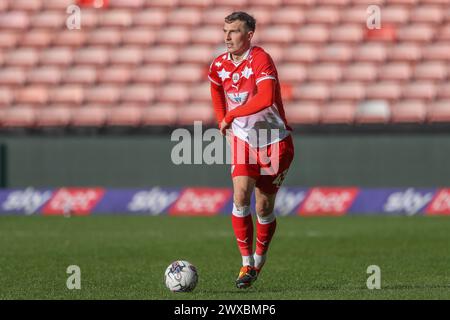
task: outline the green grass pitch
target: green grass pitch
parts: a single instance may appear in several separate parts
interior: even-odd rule
[[[206,217],[92,216],[87,217],[0,217],[0,299],[450,299],[450,219],[446,217],[388,217],[384,216],[324,218],[280,217],[266,266],[255,285],[247,290],[235,289],[234,283],[241,261],[232,231],[230,216]],[[172,293],[165,288],[163,281],[164,270],[172,260],[185,259],[197,266],[199,273],[199,283],[192,293]],[[68,290],[66,286],[67,275],[66,270],[69,265],[78,265],[81,269],[81,290]],[[369,290],[366,286],[369,265],[378,265],[381,269],[381,290]]]

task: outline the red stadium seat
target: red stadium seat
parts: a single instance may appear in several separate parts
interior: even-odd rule
[[[64,11],[43,11],[34,15],[31,19],[31,28],[36,28],[61,29],[65,27],[66,18],[67,16]]]
[[[11,12],[1,13],[0,16],[0,28],[2,31],[7,30],[14,30],[23,31],[27,29],[30,23],[28,15],[25,12],[21,11],[9,11]]]
[[[142,107],[131,105],[121,105],[110,109],[107,120],[107,125],[112,126],[131,126],[136,127],[140,125],[142,117],[143,112]]]
[[[204,80],[205,76],[204,73],[204,69],[200,66],[193,64],[180,64],[173,67],[168,70],[168,80],[172,82],[195,83],[200,82],[198,81]]]
[[[44,9],[60,10],[64,10],[70,5],[74,3],[74,0],[44,0],[42,1]]]
[[[301,24],[305,21],[305,17],[304,12],[301,7],[292,6],[288,6],[286,7],[280,6],[276,11],[272,13],[271,23],[275,24],[279,24],[279,23],[292,25],[296,26]]]
[[[223,32],[221,27],[217,28],[209,27],[202,27],[200,28],[192,29],[190,41],[195,44],[199,44],[216,45],[224,43],[223,38]]]
[[[6,106],[8,106],[12,104],[14,100],[14,95],[13,90],[6,87],[0,87],[0,109]]]
[[[391,121],[395,123],[421,123],[425,121],[427,112],[425,105],[422,101],[412,100],[403,100],[393,105],[391,109],[392,116]]]
[[[379,79],[384,80],[409,80],[412,75],[412,69],[410,65],[408,63],[404,62],[391,62],[393,63],[388,63],[384,65],[379,69],[378,74]]]
[[[313,81],[324,81],[335,82],[341,79],[342,73],[341,67],[339,64],[331,63],[323,63],[319,64],[315,64],[311,65],[307,68],[307,76],[308,80]]]
[[[170,103],[174,104],[181,103],[183,104],[187,102],[189,98],[189,91],[188,87],[182,84],[175,84],[171,83],[163,86],[158,89],[157,101],[161,102]]]
[[[312,102],[295,101],[285,105],[285,110],[286,116],[290,124],[296,125],[297,124],[318,124],[320,119],[320,105],[316,103]]]
[[[319,52],[319,60],[325,62],[347,62],[352,59],[353,51],[351,46],[341,43],[336,43],[334,44],[330,44],[322,48]]]
[[[144,53],[144,63],[152,63],[173,64],[178,61],[178,49],[174,46],[157,46],[147,49]]]
[[[379,82],[370,84],[366,88],[366,97],[369,99],[378,99],[391,100],[395,100],[400,98],[402,93],[400,85],[396,82],[388,81],[381,81]]]
[[[209,63],[213,58],[213,51],[211,47],[207,45],[190,45],[192,46],[187,46],[183,48],[180,52],[179,57],[180,62],[185,63],[194,63],[206,65],[209,65]]]
[[[33,127],[35,123],[36,115],[36,111],[32,107],[26,106],[17,106],[15,107],[4,110],[1,121],[1,125],[4,127]]]
[[[71,64],[73,60],[73,53],[71,49],[70,48],[60,47],[52,47],[41,52],[39,59],[41,64],[44,65],[48,65],[65,66]]]
[[[397,34],[397,38],[401,41],[427,42],[431,41],[434,35],[434,31],[433,27],[427,24],[409,24],[399,28]]]
[[[283,0],[283,4],[286,5],[295,5],[306,6],[310,6],[314,4],[315,4],[316,0]]]
[[[37,47],[41,48],[49,46],[52,41],[54,34],[51,32],[47,30],[41,29],[34,29],[36,30],[31,30],[23,35],[23,37],[20,42],[21,47],[22,46],[31,47]]]
[[[33,106],[46,104],[48,101],[48,91],[46,87],[40,86],[26,86],[28,87],[23,87],[18,90],[16,94],[16,102],[22,104],[28,104]]]
[[[280,81],[284,82],[295,83],[301,82],[305,80],[306,76],[306,71],[304,66],[300,64],[296,63],[285,63],[287,64],[282,64],[277,67]]]
[[[134,26],[151,27],[155,28],[163,26],[167,21],[167,15],[165,11],[161,9],[148,9],[146,10],[138,11],[134,14],[133,19]]]
[[[71,121],[72,114],[72,110],[70,107],[58,106],[49,107],[43,108],[39,110],[36,116],[36,127],[65,127],[69,125]]]
[[[365,95],[365,87],[363,84],[356,82],[342,82],[336,84],[331,87],[331,99],[338,100],[344,100],[348,101],[352,100],[355,101],[364,99]]]
[[[364,24],[365,26],[368,15],[367,14],[367,9],[368,5],[372,4],[376,4],[375,3],[371,1],[371,2],[364,5],[357,5],[349,7],[346,7],[343,11],[342,9],[340,15],[341,23],[345,23]]]
[[[315,45],[307,44],[294,44],[289,46],[284,50],[283,57],[284,61],[289,62],[306,63],[310,63],[314,62],[317,58],[318,54],[318,50]]]
[[[74,46],[74,47],[83,45],[85,43],[86,39],[86,33],[82,30],[72,30],[66,29],[68,30],[62,30],[53,34],[53,41],[52,41],[54,46]]]
[[[83,47],[75,52],[74,60],[76,64],[101,66],[106,64],[109,60],[108,59],[108,52],[105,48],[87,47]]]
[[[87,39],[88,43],[92,45],[113,46],[120,44],[122,37],[121,33],[119,30],[111,28],[97,28],[99,29],[94,29],[88,34],[88,38]]]
[[[103,84],[124,84],[129,82],[131,78],[131,71],[128,67],[124,66],[108,66],[98,72],[98,81]]]
[[[368,82],[376,80],[377,75],[377,68],[375,64],[362,62],[363,63],[355,63],[347,66],[343,71],[343,77],[345,80],[356,81]]]
[[[327,104],[321,108],[321,122],[327,124],[350,124],[354,122],[355,118],[356,105],[352,103],[346,102],[332,102]]]
[[[283,1],[284,0],[247,0],[249,6],[256,6],[254,5],[262,6],[275,7],[273,8],[280,7]]]
[[[40,0],[13,0],[15,1],[10,1],[9,10],[26,11],[31,11],[29,12],[38,11],[42,6],[42,1]]]
[[[38,56],[38,52],[36,49],[30,48],[20,48],[13,50],[9,51],[5,58],[5,64],[10,66],[31,67],[37,64],[38,60],[39,60]]]
[[[450,23],[445,23],[447,24],[442,25],[438,32],[437,39],[443,41],[450,41]],[[450,12],[449,14],[449,21],[450,19]],[[0,47],[1,45],[1,40],[0,41]],[[0,38],[1,39],[1,35]]]
[[[303,42],[312,43],[323,43],[328,41],[329,37],[329,31],[327,27],[323,25],[315,24],[309,24],[299,28],[295,36],[295,41],[303,43]]]
[[[220,34],[222,35],[222,29],[221,27],[224,23],[224,18],[230,14],[233,10],[232,8],[228,7],[211,7],[207,9],[206,9],[203,14],[203,23],[207,25],[213,25],[213,27],[219,27]]]
[[[156,40],[156,32],[148,28],[142,27],[137,27],[139,28],[135,28],[124,30],[122,34],[122,40],[123,44],[128,45],[132,45],[149,46],[155,42]]]
[[[205,8],[213,4],[214,1],[212,0],[178,0],[178,5],[184,7],[192,7]]]
[[[65,72],[62,79],[64,83],[75,84],[80,84],[85,85],[94,84],[97,79],[97,72],[95,68],[90,66],[76,66],[76,67],[68,69]]]
[[[120,87],[113,85],[100,85],[98,86],[86,88],[85,93],[85,101],[88,103],[99,104],[103,104],[110,105],[118,102],[120,97]]]
[[[72,118],[71,125],[81,127],[102,127],[106,122],[108,113],[107,109],[102,107],[98,107],[94,106],[90,107],[84,106],[86,107],[81,107],[73,110],[72,114]]]
[[[386,50],[385,45],[378,43],[365,43],[356,48],[354,54],[354,59],[358,61],[365,62],[383,62],[386,58],[387,53]]]
[[[442,22],[444,17],[444,10],[440,6],[432,5],[422,5],[414,8],[411,13],[410,21],[414,23],[424,23],[437,24]]]
[[[121,93],[120,97],[123,102],[129,102],[143,104],[147,105],[155,99],[156,93],[153,87],[150,87],[146,85],[138,84],[133,84],[135,85],[130,85],[124,88]]]
[[[194,103],[183,106],[180,106],[177,111],[178,115],[178,123],[182,125],[194,125],[194,121],[201,121],[203,124],[208,125],[214,123],[215,118],[213,109],[210,104],[206,103],[202,104],[203,103]]]
[[[32,84],[37,84],[54,85],[59,84],[62,78],[61,70],[59,68],[52,66],[42,66],[44,67],[35,68],[29,71],[28,74],[27,81]]]
[[[397,25],[407,23],[409,19],[409,12],[408,7],[399,5],[389,5],[381,8],[381,14],[382,24],[386,23],[391,24],[395,24]]]
[[[428,108],[428,121],[433,122],[450,122],[450,99],[446,100],[438,100],[430,104]]]
[[[214,5],[219,6],[230,6],[234,8],[243,7],[247,5],[249,0],[214,0]]]
[[[351,0],[318,0],[315,2],[319,5],[324,5],[337,6],[341,7],[346,6],[350,3]]]
[[[385,23],[387,24],[382,24],[380,29],[366,29],[365,32],[365,37],[366,41],[390,42],[395,42],[397,35],[397,27],[391,24]]]
[[[56,104],[69,104],[78,105],[82,103],[84,99],[84,91],[81,85],[65,85],[64,86],[60,86],[52,88],[49,93],[49,99],[51,103]]]
[[[334,7],[330,6],[315,6],[306,11],[305,15],[307,23],[314,24],[334,24],[338,23],[340,18],[338,9]]]
[[[174,8],[177,6],[178,2],[178,0],[145,0],[145,4],[147,7],[154,8],[162,8],[169,9]]]
[[[99,26],[104,27],[112,27],[125,28],[131,26],[133,22],[132,15],[131,11],[122,9],[112,9],[108,10],[105,10],[100,17]]]
[[[260,6],[256,7],[252,7],[248,9],[248,13],[253,16],[256,20],[259,27],[264,28],[271,22],[272,18],[272,12],[273,8],[267,7],[263,7]]]
[[[98,23],[99,23],[100,15],[96,9],[84,8],[82,10],[81,22],[82,30],[92,30],[97,27]]]
[[[192,27],[198,25],[202,20],[202,14],[199,9],[195,8],[189,8],[181,7],[169,13],[167,21],[170,25],[178,25]]]
[[[408,61],[413,62],[421,59],[422,55],[422,52],[418,44],[414,43],[401,43],[397,45],[392,47],[391,47],[388,54],[388,58],[391,60],[401,61],[403,62]]]
[[[155,125],[166,126],[175,125],[177,118],[177,109],[174,105],[170,104],[157,104],[150,107],[144,108],[142,115],[142,120],[141,124],[146,126],[151,125],[149,126]]]
[[[424,47],[423,52],[423,58],[429,60],[443,60],[450,61],[450,43],[446,42],[435,42]]]
[[[134,66],[140,64],[143,60],[143,50],[138,47],[126,46],[128,47],[124,47],[116,48],[110,51],[109,60],[112,65],[123,65]]]
[[[327,84],[318,82],[313,82],[311,83],[307,83],[296,86],[293,91],[293,98],[298,100],[317,101],[323,101],[328,99],[330,95],[330,90]]]
[[[22,85],[25,83],[26,79],[26,75],[25,71],[21,68],[15,67],[8,67],[4,68],[0,68],[0,85]]]
[[[448,70],[446,68],[446,64],[442,62],[433,61],[429,61],[416,65],[414,72],[414,77],[419,80],[430,80],[441,81],[446,79]]]
[[[343,25],[338,25],[332,28],[330,32],[330,40],[334,42],[341,42],[356,43],[362,41],[364,34],[364,29],[360,25],[354,24],[341,24]]]
[[[270,26],[266,28],[261,30],[260,31],[260,38],[262,42],[266,42],[280,44],[287,44],[292,42],[294,38],[294,31],[288,26]]]
[[[432,81],[417,81],[415,82],[411,82],[406,84],[403,88],[403,95],[405,99],[425,99],[429,100],[434,99],[437,94],[437,89]]]
[[[362,124],[366,123],[387,123],[390,119],[390,110],[389,106],[387,102],[382,100],[374,100],[370,101],[365,101],[361,103],[357,106],[355,117],[355,121]]]
[[[419,0],[389,0],[393,3],[396,4],[413,5],[417,4]]]
[[[450,82],[443,82],[445,83],[441,83],[438,88],[438,97],[442,99],[450,99]]]
[[[145,2],[145,0],[109,0],[109,7],[114,8],[123,8],[134,9],[138,9],[144,6]]]
[[[166,44],[181,45],[188,43],[189,40],[191,35],[188,28],[179,26],[174,26],[170,27],[167,27],[161,30],[160,31],[157,38],[158,43],[162,44]]]
[[[269,54],[274,61],[276,65],[277,65],[283,61],[283,56],[284,52],[282,47],[276,44],[265,44],[264,46],[264,50]]]
[[[19,39],[20,34],[16,33],[17,32],[3,30],[2,31],[0,34],[0,49],[5,48],[11,48],[15,47]]]
[[[209,82],[201,82],[201,83],[193,85],[190,89],[189,91],[190,95],[189,99],[193,102],[211,103],[210,84]]]
[[[154,84],[163,83],[167,78],[167,69],[164,65],[154,64],[149,65],[143,65],[139,66],[133,71],[132,78],[134,82],[143,83],[149,83]]]

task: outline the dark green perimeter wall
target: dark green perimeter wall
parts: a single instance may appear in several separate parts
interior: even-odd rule
[[[230,186],[230,172],[229,165],[174,165],[171,160],[172,148],[178,143],[170,141],[170,135],[129,136],[21,137],[0,136],[0,142],[2,153],[0,167],[4,171],[0,179],[1,184],[11,187],[102,186],[119,187],[180,186]],[[325,186],[350,185],[371,187],[408,186],[450,186],[450,134],[406,135],[342,135],[294,135],[296,155],[284,185],[289,186]],[[210,142],[203,142],[205,146]]]

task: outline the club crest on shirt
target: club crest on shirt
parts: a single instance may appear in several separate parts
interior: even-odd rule
[[[240,78],[238,73],[233,73],[232,77],[233,83],[237,83],[239,81],[239,77]]]
[[[239,92],[237,93],[227,93],[228,98],[234,103],[237,104],[244,104],[248,97],[249,92]]]

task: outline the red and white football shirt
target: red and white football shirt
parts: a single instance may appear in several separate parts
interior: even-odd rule
[[[256,94],[258,89],[257,84],[262,81],[276,81],[274,103],[266,108],[252,115],[235,118],[232,123],[231,128],[235,136],[247,142],[253,147],[260,147],[281,141],[289,135],[291,130],[287,123],[281,97],[281,91],[276,68],[270,56],[261,48],[256,46],[249,49],[242,60],[237,63],[233,61],[229,53],[220,54],[211,64],[208,77],[210,81],[223,88],[226,98],[228,112],[244,104]],[[250,139],[251,131],[258,131],[264,129],[268,131],[267,139],[259,140],[255,146],[254,140]],[[271,130],[277,130],[278,134],[274,135],[270,134]]]

